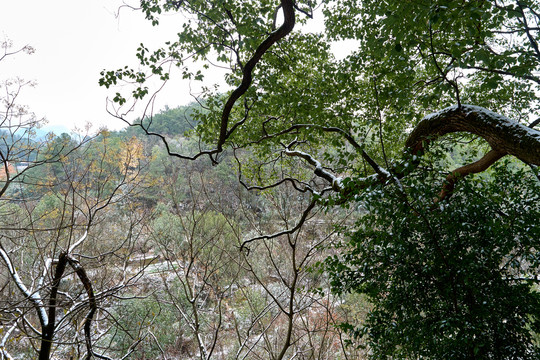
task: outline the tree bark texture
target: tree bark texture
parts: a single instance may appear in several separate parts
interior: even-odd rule
[[[445,134],[457,132],[465,132],[477,135],[485,139],[494,150],[505,155],[512,155],[529,164],[540,165],[540,131],[531,128],[481,107],[469,105],[462,105],[461,107],[455,106],[446,108],[436,113],[427,116],[418,124],[410,135],[405,146],[415,154],[421,152],[428,143]]]

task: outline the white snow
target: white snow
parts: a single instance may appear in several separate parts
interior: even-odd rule
[[[491,122],[496,127],[509,129],[514,128],[519,130],[525,132],[525,136],[534,138],[540,141],[540,131],[536,130],[500,114],[479,106],[467,104],[462,104],[461,108],[466,114],[475,113],[479,114],[482,118]],[[426,115],[421,122],[428,121],[445,113],[459,109],[456,104],[436,112]]]
[[[16,285],[25,296],[29,298],[34,305],[38,311],[39,316],[44,325],[48,325],[48,317],[45,311],[45,308],[41,298],[38,292],[32,292],[26,287],[12,263],[7,253],[0,247],[0,255],[6,263],[9,272],[14,280]]]
[[[284,153],[289,156],[295,156],[300,157],[304,159],[309,163],[314,166],[318,171],[322,173],[327,177],[331,179],[332,187],[337,191],[343,190],[342,178],[334,175],[322,167],[321,163],[309,154],[298,150],[294,150],[284,149]]]

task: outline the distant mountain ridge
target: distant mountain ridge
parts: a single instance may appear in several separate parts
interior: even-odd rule
[[[47,135],[52,132],[53,133],[58,136],[64,133],[70,134],[72,131],[65,126],[63,125],[47,125],[40,128],[35,129],[37,138],[41,138],[46,136]]]

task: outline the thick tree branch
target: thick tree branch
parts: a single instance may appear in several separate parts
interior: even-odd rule
[[[243,76],[241,84],[230,95],[223,109],[221,120],[220,131],[217,145],[217,149],[220,153],[224,144],[227,139],[232,133],[236,126],[233,126],[230,131],[228,128],[230,114],[235,103],[249,88],[252,82],[252,73],[255,67],[267,50],[278,41],[285,37],[293,30],[295,23],[294,0],[281,0],[281,6],[284,17],[284,21],[282,25],[262,42],[256,50],[255,53],[246,64],[243,70]]]
[[[39,360],[49,360],[52,347],[53,339],[55,334],[56,324],[57,296],[61,280],[64,274],[67,263],[67,253],[60,254],[51,286],[51,290],[49,298],[48,311],[48,315],[49,321],[47,325],[43,327],[43,331],[41,339],[41,345],[39,353]]]
[[[421,153],[426,145],[438,137],[448,133],[459,132],[463,131],[477,135],[485,139],[491,145],[492,150],[479,160],[454,170],[448,175],[436,202],[446,199],[452,195],[456,183],[462,178],[468,175],[484,171],[501,158],[509,154],[515,156],[528,164],[538,165],[540,161],[540,133],[532,128],[535,124],[534,122],[528,127],[486,109],[476,106],[464,105],[460,108],[455,106],[444,109],[439,112],[429,115],[422,120],[410,135],[405,146],[415,155]]]
[[[457,132],[465,132],[477,135],[485,139],[493,149],[504,154],[512,155],[527,163],[540,165],[540,132],[481,107],[469,105],[462,105],[461,107],[453,106],[444,109],[439,112],[426,116],[416,127],[410,135],[406,142],[406,148],[416,155],[422,152],[428,143],[445,134]]]
[[[332,174],[328,171],[323,168],[320,162],[315,159],[310,155],[304,152],[296,150],[291,150],[285,149],[284,153],[289,156],[296,156],[302,158],[315,167],[314,174],[326,180],[331,184],[334,191],[338,192],[342,190],[342,179]]]
[[[447,198],[452,195],[455,185],[458,180],[468,175],[482,172],[489,168],[493,164],[504,156],[505,154],[495,150],[491,150],[484,156],[479,160],[473,163],[466,165],[454,170],[448,175],[441,191],[437,200],[437,202]]]
[[[86,273],[84,269],[77,260],[73,259],[70,255],[66,255],[66,259],[69,264],[73,269],[79,278],[85,289],[88,297],[88,301],[90,309],[87,314],[85,318],[84,329],[85,338],[87,349],[87,355],[86,359],[90,360],[93,355],[96,356],[92,349],[91,329],[91,325],[94,315],[97,310],[97,305],[95,296],[91,282]],[[84,237],[86,236],[86,232]]]

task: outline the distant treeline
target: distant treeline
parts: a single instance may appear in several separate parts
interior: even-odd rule
[[[157,133],[172,137],[183,135],[194,128],[199,123],[196,119],[196,114],[202,110],[201,106],[197,103],[191,103],[191,104],[174,108],[170,108],[167,106],[163,110],[156,114],[135,120],[134,124],[140,124],[150,132]],[[138,126],[131,126],[119,131],[113,132],[116,135],[130,137],[143,135],[144,133],[143,129]]]

